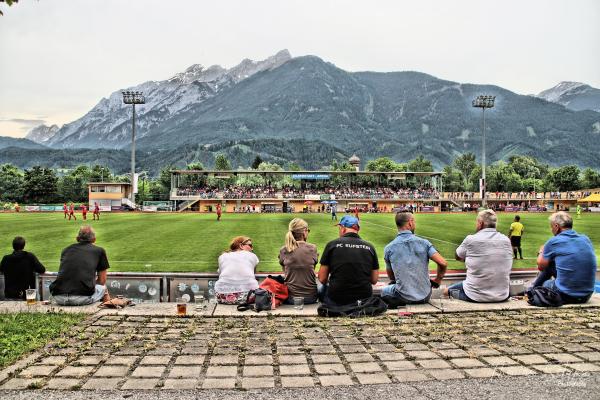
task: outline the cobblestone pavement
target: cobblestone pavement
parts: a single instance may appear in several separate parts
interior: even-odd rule
[[[103,315],[90,317],[85,323],[41,350],[0,372],[0,389],[128,390],[161,389],[236,389],[303,388],[350,385],[363,385],[554,374],[592,373],[600,370],[600,316],[598,308],[573,309],[457,313],[447,314],[415,314],[403,317],[390,315],[356,320],[273,316],[265,317],[186,318],[147,316]]]

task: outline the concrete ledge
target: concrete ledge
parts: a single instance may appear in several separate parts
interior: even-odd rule
[[[107,315],[154,316],[177,316],[176,303],[142,303],[122,309],[102,309],[98,307],[98,303],[84,306],[67,306],[45,305],[39,303],[28,307],[24,301],[2,301],[0,305],[0,313],[77,313]],[[386,315],[397,315],[401,313],[426,314],[498,311],[534,309],[542,309],[530,305],[523,299],[512,299],[499,303],[473,303],[452,299],[432,299],[428,304],[410,305],[386,311]],[[186,315],[192,317],[248,317],[285,316],[312,317],[318,316],[317,312],[318,304],[306,305],[302,311],[297,310],[291,305],[283,305],[274,310],[266,311],[257,313],[251,310],[240,312],[235,305],[209,304],[203,309],[197,309],[194,303],[187,303]],[[574,304],[566,305],[560,308],[583,308],[600,307],[600,294],[594,294],[586,304]]]

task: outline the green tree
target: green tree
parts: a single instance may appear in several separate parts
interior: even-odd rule
[[[154,200],[168,200],[170,196],[171,184],[171,175],[170,171],[176,169],[174,165],[170,164],[161,168],[158,178],[155,180],[150,182],[150,186],[149,190],[150,194]]]
[[[0,200],[15,202],[21,202],[23,197],[23,173],[16,167],[10,164],[2,164],[0,167]]]
[[[257,155],[252,163],[251,167],[252,169],[256,169],[263,163],[263,159],[258,155]]]
[[[473,170],[478,166],[474,153],[469,152],[464,154],[463,154],[454,159],[453,163],[453,167],[457,169],[462,177],[464,190],[472,190],[470,182],[470,177]]]
[[[299,171],[302,169],[301,166],[294,162],[290,162],[286,164],[286,170],[291,171]]]
[[[89,173],[89,182],[111,182],[113,178],[113,175],[108,167],[95,164],[91,169]]]
[[[512,192],[516,192],[521,191],[523,186],[521,178],[514,170],[512,166],[502,161],[500,161],[491,165],[488,169],[486,167],[487,191]]]
[[[407,166],[408,171],[419,172],[433,172],[433,166],[431,160],[425,159],[423,155],[418,155],[417,157],[409,162]]]
[[[380,158],[369,160],[366,165],[366,171],[385,172],[393,171],[395,172],[406,171],[406,165],[397,163],[388,157],[380,157]]]
[[[600,188],[600,173],[590,168],[587,168],[582,171],[582,178],[581,185],[583,189],[591,189]]]
[[[187,163],[186,169],[189,170],[197,170],[201,171],[204,170],[204,165],[200,162],[193,162],[188,164]]]
[[[548,166],[540,163],[538,160],[533,157],[525,155],[514,155],[509,157],[508,163],[519,176],[524,179],[529,178],[541,179],[547,174],[548,170]]]
[[[443,185],[444,191],[456,192],[459,191],[464,191],[464,183],[463,178],[460,172],[456,169],[449,165],[446,165],[443,170]]]
[[[547,187],[552,188],[549,190],[567,191],[579,189],[581,187],[579,178],[580,172],[579,168],[575,165],[568,165],[550,170],[545,179]]]
[[[53,170],[45,167],[35,166],[30,169],[25,171],[24,176],[23,189],[24,193],[23,197],[26,202],[35,203],[53,203],[57,198],[58,178]]]
[[[224,171],[230,170],[232,169],[230,161],[227,158],[224,154],[220,153],[216,155],[215,162],[215,170]]]

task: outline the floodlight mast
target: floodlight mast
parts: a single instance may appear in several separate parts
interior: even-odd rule
[[[145,104],[145,98],[142,92],[138,91],[122,91],[123,99],[123,104],[131,104],[133,112],[132,115],[132,135],[131,158],[131,187],[130,200],[135,211],[135,195],[134,191],[135,179],[135,119],[136,115],[135,110],[135,104]]]
[[[482,206],[484,209],[487,205],[487,203],[486,196],[487,198],[486,181],[486,141],[485,118],[485,109],[494,107],[495,96],[485,95],[478,95],[472,102],[473,107],[482,109],[482,176],[480,186],[481,195],[482,199]]]

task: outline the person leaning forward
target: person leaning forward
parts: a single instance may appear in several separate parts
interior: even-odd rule
[[[369,242],[362,240],[358,234],[360,228],[358,219],[352,216],[344,216],[337,225],[339,229],[339,238],[329,242],[324,249],[320,262],[318,277],[322,285],[319,289],[319,297],[321,301],[329,305],[345,305],[354,303],[358,300],[364,299],[372,296],[372,285],[377,283],[379,275],[379,265],[375,248]]]
[[[24,250],[26,242],[24,238],[18,236],[13,239],[12,245],[14,252],[3,257],[0,263],[0,273],[4,274],[5,283],[4,294],[7,299],[25,299],[25,293],[26,289],[31,289],[35,288],[35,273],[45,273],[45,268],[33,253],[28,252]]]
[[[456,261],[465,261],[466,271],[466,280],[448,286],[445,294],[457,293],[458,299],[465,301],[486,303],[506,301],[509,297],[510,275],[512,267],[512,249],[510,241],[506,236],[496,230],[497,220],[496,213],[492,210],[484,210],[479,212],[476,221],[476,234],[467,236],[456,250]]]
[[[391,281],[389,285],[383,288],[381,295],[383,300],[391,307],[395,307],[408,304],[419,304],[426,303],[430,300],[432,282],[440,284],[446,272],[447,262],[429,241],[414,235],[416,224],[413,214],[409,212],[400,212],[395,215],[395,220],[398,231],[396,238],[385,247],[384,254],[387,274]],[[430,259],[438,265],[436,278],[430,281],[429,274],[429,263]]]
[[[549,219],[551,232],[554,236],[545,243],[539,250],[537,261],[538,268],[541,272],[533,283],[533,287],[542,286],[549,288],[559,293],[563,304],[575,304],[588,302],[594,291],[597,262],[592,243],[588,237],[573,230],[573,219],[567,212],[561,211],[551,215]]]
[[[106,288],[107,269],[109,265],[105,249],[95,245],[96,238],[94,230],[89,226],[81,226],[76,239],[77,243],[66,247],[61,254],[60,265],[57,278],[49,287],[53,302],[61,305],[74,306],[91,304],[103,300],[108,300],[108,294]]]

